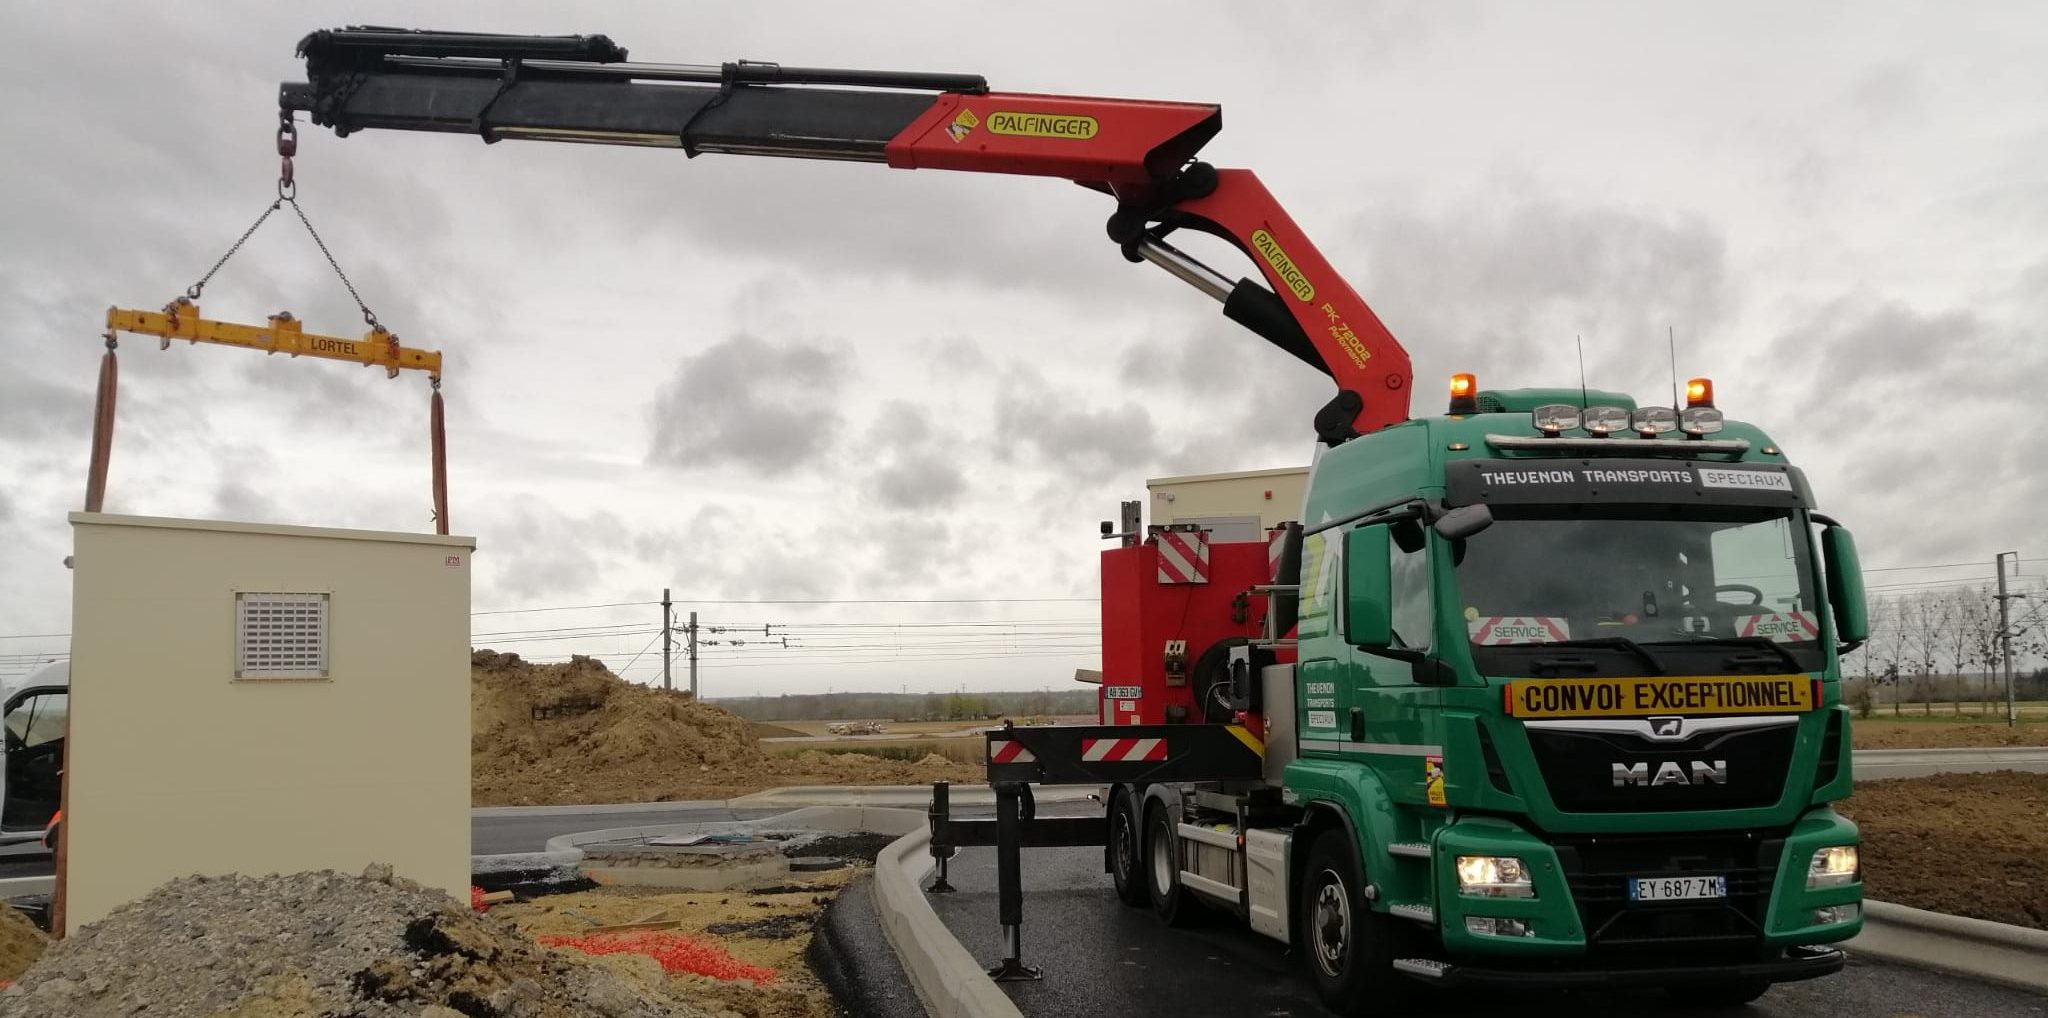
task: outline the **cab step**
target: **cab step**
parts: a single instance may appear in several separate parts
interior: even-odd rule
[[[1441,980],[1451,967],[1447,962],[1425,958],[1402,958],[1393,960],[1392,966],[1395,970],[1409,975],[1431,980]]]
[[[1398,842],[1387,845],[1389,855],[1428,859],[1433,855],[1431,844],[1424,842]]]
[[[1434,925],[1436,920],[1433,907],[1426,904],[1399,903],[1390,905],[1388,911],[1392,915],[1411,920],[1426,925]]]

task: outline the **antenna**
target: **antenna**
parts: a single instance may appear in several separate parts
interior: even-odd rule
[[[1582,336],[1575,334],[1575,343],[1577,347],[1579,371],[1581,378],[1582,400],[1581,409],[1589,407],[1589,398],[1587,394],[1586,378],[1584,361]]]
[[[1672,407],[1675,413],[1680,409],[1678,384],[1677,379],[1675,349],[1675,331],[1673,327],[1667,326],[1667,336],[1670,361],[1670,377],[1672,389]]]

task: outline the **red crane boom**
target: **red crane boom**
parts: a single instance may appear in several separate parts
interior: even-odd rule
[[[752,62],[700,65],[633,63],[605,36],[538,37],[352,28],[312,33],[300,43],[308,80],[281,87],[280,104],[287,116],[298,110],[340,135],[371,128],[470,133],[491,141],[521,139],[680,148],[687,154],[720,153],[881,162],[893,167],[1061,177],[1109,194],[1118,203],[1107,230],[1129,259],[1149,261],[1221,302],[1226,316],[1331,377],[1339,392],[1315,417],[1317,436],[1331,445],[1406,419],[1411,367],[1407,353],[1360,296],[1333,268],[1251,170],[1215,168],[1194,158],[1221,126],[1220,106],[1205,104],[993,92],[980,76],[792,67]],[[1223,237],[1250,257],[1264,280],[1231,279],[1172,246],[1166,238],[1180,228]]]

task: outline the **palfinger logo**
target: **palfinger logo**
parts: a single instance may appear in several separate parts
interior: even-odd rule
[[[1253,246],[1264,260],[1268,263],[1286,286],[1297,298],[1305,302],[1313,302],[1316,290],[1272,235],[1262,228],[1252,232],[1250,239]]]
[[[1085,116],[997,111],[989,113],[988,128],[991,133],[1002,135],[1038,137],[1072,140],[1087,140],[1095,137],[1100,126],[1094,118]]]

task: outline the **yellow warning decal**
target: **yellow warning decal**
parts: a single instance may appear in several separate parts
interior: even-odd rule
[[[1241,725],[1228,725],[1225,730],[1243,744],[1255,754],[1264,757],[1263,741]]]
[[[971,109],[962,108],[960,112],[948,126],[945,130],[953,142],[958,143],[964,140],[981,121]]]
[[[1004,135],[1038,137],[1072,140],[1086,140],[1094,138],[1100,127],[1095,118],[1086,116],[996,111],[988,115],[988,128],[991,133]]]
[[[1802,712],[1815,709],[1815,682],[1803,675],[1675,677],[1637,677],[1516,680],[1503,693],[1508,714],[1521,718],[1606,717],[1635,717],[1671,714],[1752,714]]]
[[[1425,757],[1424,767],[1426,799],[1431,806],[1445,806],[1447,802],[1444,784],[1444,772],[1442,758],[1437,756]]]
[[[1252,232],[1250,239],[1255,250],[1271,266],[1282,281],[1297,298],[1305,302],[1313,302],[1316,290],[1272,235],[1263,228]]]

